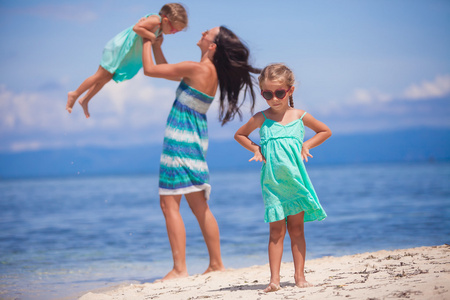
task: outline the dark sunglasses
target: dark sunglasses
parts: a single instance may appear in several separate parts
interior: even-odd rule
[[[261,93],[264,99],[269,100],[267,101],[271,100],[275,97],[281,100],[285,98],[286,94],[289,92],[292,87],[290,87],[290,88],[286,90],[282,89],[278,89],[273,92],[274,91],[268,90],[262,90]]]

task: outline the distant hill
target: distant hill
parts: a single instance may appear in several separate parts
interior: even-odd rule
[[[0,178],[8,178],[41,177],[91,175],[139,174],[157,173],[159,168],[159,158],[161,150],[161,145],[148,145],[126,148],[105,148],[93,147],[34,151],[15,153],[0,153]],[[340,135],[334,135],[321,146],[312,150],[313,157],[307,165],[378,163],[376,162],[409,162],[446,161],[450,160],[450,130],[438,129],[421,129],[392,132],[384,132],[368,134]],[[233,140],[224,141],[210,140],[208,155],[208,163],[211,170],[240,169],[259,169],[261,164],[248,162],[252,155]]]

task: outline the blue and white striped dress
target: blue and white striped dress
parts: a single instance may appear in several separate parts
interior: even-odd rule
[[[166,128],[162,154],[160,163],[159,192],[160,195],[175,195],[186,194],[198,191],[205,191],[205,199],[209,199],[210,192],[211,188],[209,184],[209,172],[206,160],[206,156],[208,145],[208,134],[206,113],[210,106],[214,98],[199,91],[189,86],[182,80],[176,92],[176,98],[168,118]]]

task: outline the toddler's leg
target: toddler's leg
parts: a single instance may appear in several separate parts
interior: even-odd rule
[[[71,113],[74,104],[78,98],[80,96],[89,89],[95,88],[96,84],[101,84],[95,92],[91,94],[88,101],[110,80],[111,80],[113,75],[103,68],[104,67],[99,66],[99,67],[95,74],[89,77],[85,80],[83,82],[76,90],[68,93],[68,98],[66,106],[66,110],[67,110]],[[84,102],[84,99],[81,101]],[[87,108],[87,102],[86,105]]]
[[[79,103],[82,107],[85,114],[86,118],[89,118],[90,116],[88,109],[88,104],[92,97],[98,93],[103,87],[103,86],[111,80],[112,76],[110,78],[106,77],[104,78],[100,81],[92,86],[83,98],[78,101]]]
[[[291,241],[291,247],[293,256],[295,272],[294,277],[297,286],[302,288],[307,287],[314,286],[306,281],[304,273],[305,258],[306,252],[306,245],[304,233],[304,212],[294,215],[288,216],[287,222],[287,226]]]
[[[286,232],[286,223],[284,219],[279,221],[273,222],[270,223],[270,233],[268,250],[269,256],[269,261],[271,276],[269,286],[263,292],[271,292],[280,289],[280,269],[283,251],[283,245],[284,239]]]

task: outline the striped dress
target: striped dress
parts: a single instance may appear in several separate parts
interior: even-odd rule
[[[209,184],[209,172],[206,160],[206,154],[208,146],[208,134],[206,113],[214,98],[199,91],[189,86],[182,80],[176,92],[176,98],[168,118],[165,133],[163,148],[160,163],[159,190],[159,195],[175,195],[186,194],[198,191],[205,191],[205,199],[209,199],[210,192],[211,188]]]

